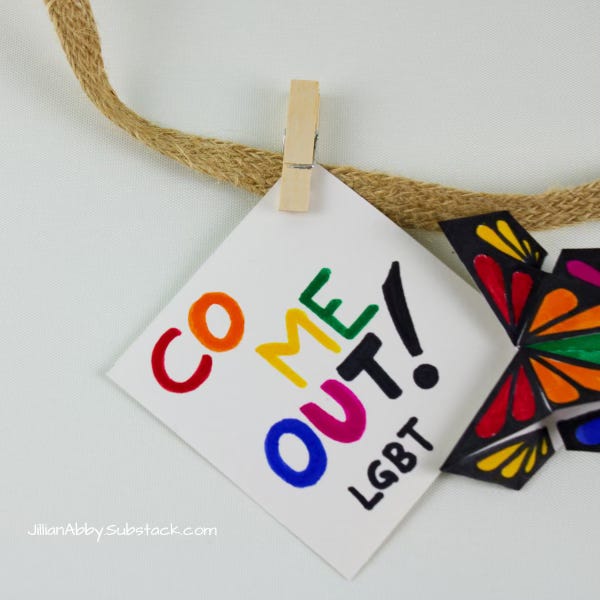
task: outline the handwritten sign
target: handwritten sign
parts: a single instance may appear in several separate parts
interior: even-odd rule
[[[259,203],[118,361],[108,375],[340,572],[352,578],[438,475],[440,466],[511,349],[498,346],[498,327],[478,294],[383,215],[321,167],[314,168],[310,213],[302,214],[277,212],[277,185]]]

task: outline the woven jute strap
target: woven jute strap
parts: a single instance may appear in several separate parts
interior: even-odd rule
[[[99,36],[92,11],[88,0],[44,0],[68,60],[84,91],[103,114],[130,134],[155,150],[186,165],[195,170],[260,195],[264,194],[280,178],[283,155],[231,142],[198,136],[159,126],[143,118],[130,109],[120,100],[110,84],[104,67]],[[401,226],[411,228],[436,229],[438,221],[498,210],[509,210],[527,229],[544,229],[591,220],[600,220],[600,180],[568,189],[555,190],[535,195],[488,194],[461,190],[378,172],[365,171],[349,166],[325,166],[328,170]]]

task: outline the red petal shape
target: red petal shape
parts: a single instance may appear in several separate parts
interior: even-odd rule
[[[481,254],[475,257],[473,262],[475,270],[481,281],[487,290],[498,309],[504,318],[506,322],[510,322],[506,289],[503,274],[500,266],[494,259],[487,255]]]
[[[503,427],[506,421],[508,407],[509,395],[513,377],[511,373],[503,383],[489,407],[475,427],[475,433],[481,438],[488,438],[497,434]]]
[[[521,366],[518,372],[513,397],[512,416],[518,421],[526,421],[534,417],[535,411],[535,399],[532,387],[526,374],[525,369]]]
[[[512,276],[512,281],[511,290],[513,311],[515,323],[519,323],[523,309],[530,294],[533,286],[533,279],[529,274],[517,271]]]

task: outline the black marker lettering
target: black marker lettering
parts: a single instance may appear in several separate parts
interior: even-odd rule
[[[415,430],[414,428],[418,421],[417,417],[411,417],[405,424],[397,433],[398,438],[404,438],[404,436],[408,434],[410,436],[416,441],[425,449],[429,451],[432,451],[434,447],[431,443]]]
[[[416,456],[412,453],[404,450],[402,444],[395,442],[391,442],[386,445],[382,452],[383,456],[390,460],[398,469],[402,473],[408,473],[416,466],[417,460]]]
[[[372,498],[367,500],[357,489],[353,487],[349,487],[348,490],[360,503],[366,510],[372,510],[377,504],[385,495],[381,492],[377,492]]]
[[[402,390],[398,386],[374,358],[382,343],[380,339],[373,333],[367,333],[363,339],[337,368],[338,372],[343,379],[347,381],[352,381],[363,371],[367,373],[385,394],[389,398],[393,399],[397,398],[402,394]]]

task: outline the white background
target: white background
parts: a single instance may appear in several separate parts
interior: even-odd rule
[[[600,456],[560,452],[519,494],[455,476],[442,476],[353,583],[348,583],[106,378],[104,372],[253,205],[255,197],[201,176],[143,147],[102,117],[83,95],[67,64],[41,2],[3,3],[0,9],[0,262],[2,277],[0,288],[0,595],[4,598],[345,598],[524,598],[587,598],[599,588]],[[132,108],[163,125],[279,150],[290,78],[319,79],[322,93],[319,161],[385,170],[415,178],[486,191],[539,192],[550,186],[568,186],[600,177],[600,4],[589,1],[533,2],[356,1],[248,2],[210,3],[203,0],[94,0],[109,74],[117,91]],[[218,538],[113,538],[96,543],[90,538],[31,538],[25,532],[36,523],[60,524],[77,521],[98,525],[133,523],[217,526]],[[539,234],[538,239],[555,255],[559,247],[600,245],[599,223]],[[453,267],[458,264],[440,235],[417,236]]]

